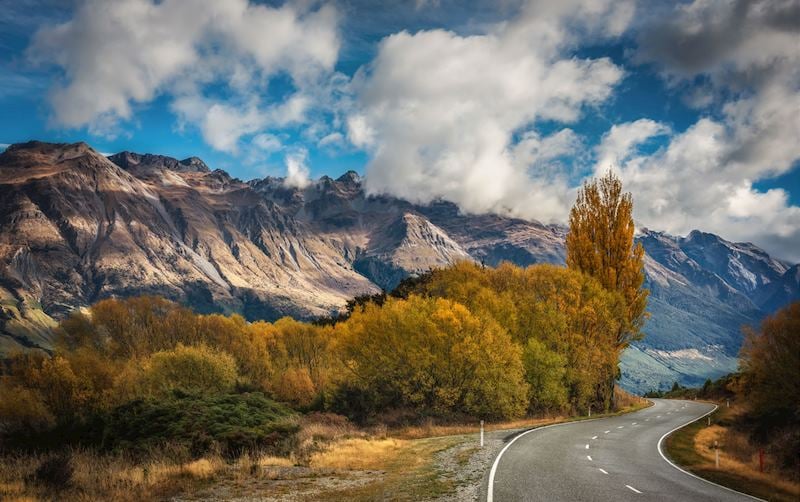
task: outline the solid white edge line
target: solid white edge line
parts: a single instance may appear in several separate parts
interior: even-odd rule
[[[626,484],[625,486],[631,490],[638,494],[641,494],[642,492],[631,486]]]
[[[574,424],[594,421],[613,417],[602,417],[604,418],[599,418],[583,420],[578,420],[570,422],[566,422],[544,426],[527,430],[520,433],[513,438],[506,445],[497,455],[490,471],[487,490],[487,502],[493,502],[493,495],[494,479],[499,463],[503,455],[506,451],[516,440],[529,433],[549,428]]]
[[[699,417],[693,419],[673,429],[661,436],[658,442],[657,447],[659,453],[666,462],[676,469],[692,477],[723,489],[758,501],[765,502],[764,500],[719,484],[696,475],[680,467],[671,461],[663,452],[662,445],[664,439],[674,432],[693,423],[702,419],[716,411],[718,409],[718,405],[714,405],[713,409]]]

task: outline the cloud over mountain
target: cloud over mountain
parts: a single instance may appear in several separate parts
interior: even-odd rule
[[[249,1],[125,0],[110,2],[86,0],[66,20],[40,27],[27,50],[31,59],[56,66],[61,73],[49,96],[54,124],[65,128],[86,127],[96,135],[135,130],[143,107],[164,106],[178,135],[194,133],[214,151],[226,153],[235,163],[254,164],[279,157],[297,187],[320,170],[320,156],[364,163],[368,190],[422,202],[446,198],[470,213],[497,213],[563,223],[581,180],[609,167],[618,171],[635,197],[638,224],[682,234],[701,227],[735,240],[753,241],[779,256],[800,261],[800,210],[786,186],[760,190],[758,183],[798,169],[800,118],[800,3],[796,0],[694,0],[675,4],[620,0],[509,1],[456,7],[443,1],[385,5],[381,11],[357,0],[334,3],[296,1],[273,7]],[[641,79],[647,79],[647,93],[632,105],[618,106]],[[360,28],[352,16],[363,16],[370,29]]]
[[[532,126],[537,119],[573,124],[581,115],[583,108],[607,101],[625,72],[607,58],[574,58],[569,50],[576,41],[575,23],[592,36],[619,35],[632,13],[628,4],[605,2],[563,2],[557,7],[532,4],[524,6],[516,19],[490,26],[482,33],[465,36],[447,30],[428,30],[415,33],[401,32],[382,40],[375,60],[356,77],[358,107],[349,120],[352,143],[366,146],[373,156],[367,167],[369,190],[391,193],[420,203],[440,197],[456,202],[466,211],[508,213],[551,221],[562,220],[572,200],[567,176],[556,169],[529,169],[552,158],[552,151],[541,146],[554,146],[571,136],[567,129],[548,135],[538,134]],[[524,132],[521,142],[514,137],[519,130]]]

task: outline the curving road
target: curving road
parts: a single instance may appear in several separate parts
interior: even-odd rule
[[[492,502],[531,501],[745,501],[759,500],[700,479],[673,466],[660,454],[659,443],[669,432],[713,411],[714,405],[690,401],[653,399],[654,406],[637,412],[615,417],[564,424],[527,431],[511,439],[497,457],[486,481],[482,499]]]

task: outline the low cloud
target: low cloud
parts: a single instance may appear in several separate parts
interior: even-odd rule
[[[309,176],[310,172],[306,162],[307,160],[307,152],[303,150],[288,154],[285,159],[287,173],[283,183],[288,187],[297,188],[305,188],[310,183]]]
[[[606,58],[578,59],[569,54],[578,37],[601,37],[619,35],[633,16],[632,4],[626,2],[564,1],[557,5],[537,3],[524,5],[515,20],[488,27],[485,33],[466,36],[443,30],[397,33],[381,41],[376,59],[356,77],[357,107],[347,121],[348,139],[356,146],[365,148],[372,154],[367,169],[367,188],[372,192],[387,192],[422,204],[441,197],[457,203],[467,212],[495,212],[552,221],[563,219],[572,196],[565,173],[541,168],[560,154],[576,137],[567,130],[543,137],[533,131],[533,124],[542,119],[568,124],[579,120],[585,107],[604,104],[625,72]],[[514,134],[526,130],[520,141]]]

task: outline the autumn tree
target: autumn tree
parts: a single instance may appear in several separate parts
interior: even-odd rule
[[[474,315],[463,305],[441,298],[424,298],[412,294],[406,300],[390,298],[381,306],[371,303],[354,312],[348,322],[336,325],[339,354],[351,377],[349,386],[369,397],[373,413],[392,408],[404,408],[435,415],[464,414],[489,418],[512,418],[524,413],[528,386],[525,382],[520,349],[493,319]]]
[[[617,332],[616,345],[621,352],[631,341],[642,339],[641,329],[646,319],[647,290],[643,288],[644,278],[643,260],[644,252],[641,242],[634,245],[634,223],[632,215],[633,205],[631,193],[623,193],[621,180],[610,171],[598,180],[587,181],[579,191],[576,202],[570,213],[569,230],[566,239],[567,256],[566,260],[568,267],[595,277],[607,290],[620,292],[625,301],[627,309],[624,325]]]
[[[742,372],[744,392],[753,409],[752,413],[768,417],[769,421],[781,425],[797,423],[800,419],[800,300],[787,306],[763,320],[759,330],[745,329],[745,339],[740,355],[740,368]]]
[[[522,357],[526,370],[526,380],[530,384],[529,411],[585,411],[591,406],[608,408],[611,404],[611,396],[608,390],[609,382],[613,384],[617,362],[616,337],[625,317],[624,302],[618,292],[606,290],[594,277],[556,265],[538,264],[524,269],[506,262],[495,268],[484,268],[472,262],[461,262],[447,268],[435,271],[420,288],[422,294],[449,299],[465,305],[475,316],[494,320],[507,331],[517,345],[528,353]],[[556,368],[554,361],[564,361],[563,371]],[[555,390],[554,385],[562,385],[562,390]],[[530,344],[531,339],[542,343]]]
[[[237,381],[238,375],[235,359],[225,352],[213,349],[205,345],[189,346],[178,344],[174,349],[157,352],[146,358],[139,366],[135,360],[131,363],[140,367],[129,380],[133,397],[168,397],[176,390],[186,393],[202,394],[217,393],[231,390]]]

